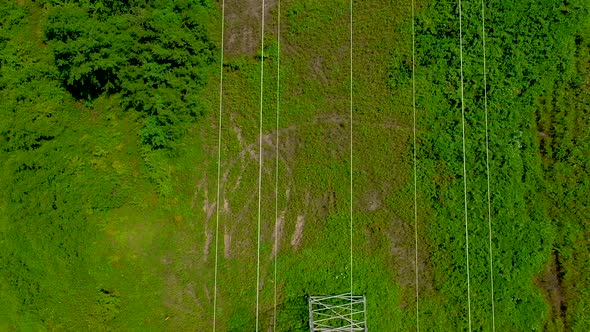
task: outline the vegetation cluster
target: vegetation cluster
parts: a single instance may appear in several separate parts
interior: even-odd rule
[[[3,1],[0,5],[0,185],[0,306],[0,330],[108,330],[114,325],[149,319],[141,310],[126,311],[129,322],[119,323],[121,308],[150,303],[150,295],[144,295],[142,301],[130,304],[129,293],[144,281],[150,287],[158,289],[151,268],[128,282],[123,280],[123,274],[132,273],[133,265],[122,268],[121,279],[113,276],[113,266],[121,258],[116,246],[102,235],[114,226],[109,222],[118,218],[120,208],[163,209],[177,203],[172,196],[175,173],[182,166],[170,167],[185,154],[182,143],[189,130],[206,116],[206,100],[199,98],[218,49],[209,39],[207,24],[210,14],[217,10],[207,1],[71,1],[42,0],[21,2]],[[140,212],[133,212],[135,219],[142,218]],[[200,160],[191,152],[192,162]]]
[[[496,330],[590,331],[587,310],[590,304],[588,197],[590,160],[590,5],[585,0],[499,0],[480,2],[416,1],[415,65],[412,60],[412,19],[407,2],[355,1],[353,23],[353,197],[349,195],[350,143],[349,1],[286,1],[282,6],[281,48],[276,41],[277,8],[269,8],[263,53],[247,54],[226,46],[222,115],[222,187],[220,203],[215,201],[221,11],[218,2],[207,0],[28,0],[0,2],[0,321],[0,331],[89,330],[210,330],[215,253],[219,255],[217,314],[219,331],[254,331],[255,295],[260,289],[260,325],[267,329],[275,320],[279,331],[300,331],[307,328],[307,294],[348,292],[352,273],[355,292],[367,295],[368,329],[379,331],[415,329],[414,178],[417,184],[419,308],[421,330],[465,330],[470,318],[473,330],[492,330],[492,275]],[[227,2],[226,45],[240,38],[258,45],[260,26],[249,1]],[[261,246],[261,284],[256,284],[256,192],[259,113],[261,99],[264,114]],[[349,263],[350,197],[353,201],[353,266]],[[220,208],[219,248],[214,247],[214,216],[216,203]],[[413,75],[416,90],[417,142],[413,144]],[[274,248],[274,222],[282,222],[278,247]],[[276,221],[274,179],[279,171]],[[467,260],[469,260],[470,306],[467,302]],[[418,173],[412,172],[415,148]],[[276,318],[274,284],[278,286]],[[488,215],[488,173],[491,211]],[[280,118],[275,117],[279,95]],[[282,78],[277,87],[277,68]]]
[[[584,313],[589,284],[581,271],[588,268],[587,238],[588,232],[586,195],[589,191],[587,167],[588,163],[588,83],[589,7],[585,1],[519,1],[486,1],[484,32],[481,1],[462,1],[462,28],[458,24],[459,8],[456,3],[435,2],[416,16],[416,74],[417,106],[420,111],[418,127],[426,132],[418,137],[418,178],[420,202],[431,208],[423,227],[427,237],[436,291],[450,306],[450,315],[435,323],[439,326],[453,325],[457,329],[468,328],[466,302],[467,283],[466,230],[468,235],[472,327],[491,330],[491,272],[494,286],[495,326],[502,330],[586,330],[589,323]],[[402,78],[407,82],[410,71],[402,67],[392,73],[392,85]],[[559,282],[539,288],[545,273],[554,273]],[[491,212],[488,216],[487,182],[490,175]],[[545,272],[548,262],[558,265],[552,272]],[[462,49],[458,38],[462,31]],[[485,34],[485,65],[483,44]],[[465,161],[466,177],[462,174]],[[485,168],[489,156],[489,169]],[[427,310],[425,317],[433,315]]]

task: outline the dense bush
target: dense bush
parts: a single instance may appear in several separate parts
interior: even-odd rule
[[[118,293],[99,291],[101,284],[91,272],[104,257],[95,254],[94,245],[105,214],[122,206],[129,198],[129,188],[139,182],[147,188],[155,181],[154,189],[163,194],[172,192],[168,157],[174,154],[175,141],[205,112],[199,97],[215,52],[205,29],[210,4],[203,1],[154,1],[149,6],[143,1],[67,1],[47,0],[24,5],[5,1],[0,3],[0,161],[0,305],[0,330],[19,330],[55,328],[103,330],[118,316],[122,300]],[[130,163],[144,159],[131,176]]]
[[[214,58],[215,47],[209,39],[204,25],[208,11],[207,4],[201,1],[182,1],[178,2],[158,1],[153,4],[140,6],[139,2],[103,1],[60,2],[54,1],[45,30],[45,37],[54,54],[57,67],[65,87],[78,99],[93,99],[102,94],[119,96],[124,109],[137,111],[156,118],[147,121],[146,126],[161,125],[165,137],[156,143],[152,148],[162,148],[164,143],[178,138],[182,133],[183,124],[192,122],[205,111],[197,95],[205,81]],[[144,140],[148,145],[152,139]]]
[[[543,299],[544,294],[533,282],[543,271],[553,249],[562,252],[560,234],[571,233],[570,228],[578,229],[583,221],[573,213],[565,222],[562,207],[555,214],[553,205],[562,206],[564,200],[573,206],[583,198],[579,190],[587,190],[589,184],[579,181],[583,176],[577,167],[577,183],[585,188],[573,190],[574,183],[556,174],[558,167],[546,168],[547,159],[542,158],[538,138],[539,100],[562,100],[566,94],[579,94],[584,73],[577,70],[576,50],[584,43],[580,33],[587,24],[590,8],[582,1],[519,1],[486,2],[486,33],[487,97],[490,155],[492,240],[496,327],[506,330],[541,329],[561,320],[559,315],[549,318],[550,309]],[[434,2],[416,17],[417,104],[420,114],[419,128],[425,130],[418,142],[418,161],[420,192],[425,194],[434,214],[426,221],[435,287],[448,301],[448,317],[440,317],[435,326],[451,324],[460,329],[467,328],[467,284],[464,200],[463,185],[467,180],[467,217],[469,236],[469,261],[471,289],[471,316],[475,329],[491,328],[491,297],[489,265],[485,133],[481,2],[463,2],[462,7],[462,65],[460,60],[458,3]],[[544,134],[562,142],[552,145],[551,159],[572,161],[568,168],[573,171],[573,158],[581,166],[590,161],[579,152],[582,147],[567,143],[562,140],[576,131],[572,126],[552,123]],[[568,112],[570,121],[580,116],[585,104],[554,103],[549,112],[555,116]],[[390,69],[390,86],[394,88],[408,81],[408,68],[402,63],[394,63]],[[463,176],[463,148],[461,106],[465,109],[466,168],[468,177]],[[561,322],[562,326],[570,326],[580,318],[580,308],[566,312],[568,322]],[[587,293],[587,280],[584,286],[569,285],[572,293]],[[565,185],[570,188],[571,192],[555,189]],[[463,83],[459,70],[463,65]],[[464,100],[461,95],[462,82],[464,86]],[[580,230],[576,241],[582,237]],[[548,317],[547,322],[538,318]]]

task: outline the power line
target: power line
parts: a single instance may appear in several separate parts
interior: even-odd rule
[[[214,284],[213,316],[213,331],[216,331],[216,318],[217,296],[217,284],[218,262],[218,246],[219,224],[220,189],[221,165],[221,144],[222,122],[223,80],[224,42],[224,25],[225,9],[224,0],[222,0],[222,9],[221,32],[221,50],[220,73],[220,87],[219,98],[220,102],[218,120],[218,150],[217,173],[217,182],[216,205],[216,219],[215,242]]]
[[[416,324],[417,332],[419,329],[419,295],[418,258],[418,233],[417,226],[418,228],[417,215],[417,169],[416,146],[416,111],[415,76],[415,31],[414,8],[414,1],[412,0],[412,4],[411,8],[412,12],[412,75],[413,109],[413,153],[414,187],[414,197],[415,239],[415,277],[416,299]]]
[[[353,103],[353,0],[351,0],[350,3],[350,159],[351,157],[350,164],[350,296],[353,297],[353,172]],[[352,311],[352,300],[351,302],[351,313]],[[351,314],[351,320],[352,318],[352,312]]]
[[[468,307],[468,311],[469,331],[471,331],[471,315],[470,292],[469,260],[469,252],[468,229],[467,200],[467,185],[466,162],[465,129],[464,99],[463,72],[462,38],[462,15],[461,0],[459,0],[459,9],[460,31],[460,63],[461,85],[461,103],[462,125],[462,135],[463,157],[464,193],[464,205],[465,227],[465,236],[466,242],[465,246],[466,250],[466,263],[467,285]]]
[[[275,155],[276,157],[275,166],[275,225],[274,235],[275,240],[274,271],[274,289],[273,324],[273,331],[276,331],[277,300],[277,268],[278,244],[278,186],[279,164],[279,132],[280,98],[280,24],[281,13],[280,4],[280,0],[278,0],[277,5],[278,18],[277,29],[277,74],[276,97],[276,148]]]
[[[259,300],[260,270],[260,243],[261,209],[261,192],[262,170],[263,161],[262,156],[262,132],[263,100],[264,67],[264,34],[265,2],[266,1],[262,0],[261,14],[262,18],[261,31],[261,65],[260,88],[260,101],[259,124],[259,161],[258,184],[258,211],[257,234],[257,271],[256,294],[256,331],[258,331],[259,319]]]
[[[492,236],[491,206],[490,178],[489,161],[489,138],[488,121],[487,98],[487,88],[486,65],[485,40],[485,19],[484,0],[482,0],[482,35],[483,57],[483,67],[484,89],[484,99],[485,119],[486,141],[486,163],[487,185],[488,220],[489,242],[490,273],[491,291],[492,326],[492,331],[495,331],[495,318],[494,295],[493,268]]]

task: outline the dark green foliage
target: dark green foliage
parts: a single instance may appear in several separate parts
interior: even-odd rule
[[[218,103],[218,83],[210,79],[219,48],[207,28],[213,17],[219,29],[218,3],[205,0],[44,0],[0,3],[0,330],[205,330],[210,324],[214,247],[204,254],[201,246],[212,236],[213,220],[203,223],[213,204],[217,119],[207,118],[207,98]],[[590,330],[586,311],[590,304],[588,200],[589,180],[588,94],[590,41],[588,5],[583,1],[542,1],[486,1],[486,46],[496,324],[497,330]],[[261,326],[273,321],[273,284],[278,280],[277,331],[299,331],[307,329],[307,294],[348,291],[348,194],[348,2],[305,1],[286,3],[281,64],[281,160],[279,164],[279,208],[286,208],[285,228],[278,256],[278,278],[273,277],[271,261],[274,192],[273,163],[265,158],[263,181]],[[393,2],[354,2],[354,289],[367,295],[369,330],[411,330],[415,325],[413,277],[413,184],[411,180],[411,95],[412,71],[409,9]],[[416,81],[418,116],[418,225],[420,254],[421,330],[463,330],[467,328],[466,275],[458,11],[457,2],[417,2]],[[224,100],[222,158],[224,211],[220,246],[230,239],[229,256],[220,250],[218,330],[254,330],[255,202],[257,160],[249,156],[257,151],[260,56],[232,54],[236,59],[224,64]],[[480,1],[463,1],[463,60],[465,99],[468,222],[473,330],[491,330],[483,70]],[[263,131],[273,137],[277,45],[266,36]],[[548,260],[556,260],[559,290],[566,301],[556,306],[538,281]],[[300,246],[294,246],[292,238],[300,215],[306,218]],[[380,207],[368,208],[373,198]]]
[[[88,223],[90,214],[103,212],[121,205],[125,195],[115,176],[109,176],[96,170],[88,161],[87,145],[79,143],[79,127],[74,119],[78,115],[68,99],[67,94],[53,78],[56,72],[43,63],[43,57],[32,56],[29,50],[21,50],[11,43],[3,49],[2,83],[6,88],[1,91],[0,118],[0,147],[3,157],[0,161],[2,171],[0,199],[6,207],[0,220],[0,233],[2,240],[0,247],[0,278],[9,288],[2,296],[5,300],[14,297],[18,300],[16,317],[20,317],[15,326],[25,326],[29,320],[41,322],[44,326],[57,319],[56,312],[49,313],[50,308],[57,308],[62,296],[70,296],[77,284],[87,279],[88,242],[96,233],[96,225]],[[53,283],[57,279],[61,280],[59,284]]]
[[[201,5],[189,2],[173,6],[149,7],[145,8],[129,6],[139,12],[132,14],[125,14],[118,9],[104,19],[95,18],[89,9],[92,5],[65,4],[55,8],[51,11],[45,31],[46,38],[56,57],[56,63],[68,88],[79,98],[94,98],[102,92],[113,93],[121,92],[127,102],[126,107],[155,114],[162,108],[191,108],[196,102],[187,97],[203,84],[207,65],[212,63],[214,46],[209,42],[201,20],[207,11]],[[181,99],[179,105],[172,103],[173,99]]]
[[[168,140],[167,136],[164,132],[156,117],[150,116],[140,132],[141,142],[152,149],[160,149],[166,147],[168,144]]]
[[[486,59],[491,190],[496,327],[505,330],[542,329],[546,322],[538,318],[547,316],[548,305],[543,302],[543,292],[534,285],[534,279],[542,272],[554,246],[560,246],[559,234],[568,233],[562,227],[576,227],[579,221],[561,222],[551,218],[552,205],[566,200],[580,203],[581,195],[562,191],[558,195],[552,187],[564,185],[564,180],[551,180],[560,170],[544,169],[540,155],[537,127],[538,101],[567,96],[568,86],[576,86],[583,78],[576,69],[575,46],[576,32],[588,23],[588,6],[583,2],[525,1],[516,3],[508,1],[486,1]],[[488,234],[483,65],[481,1],[462,1],[463,71],[467,178],[463,176],[461,97],[458,3],[434,2],[416,18],[417,106],[420,110],[419,127],[425,130],[418,143],[418,183],[434,211],[432,218],[427,221],[435,288],[448,299],[450,320],[457,330],[467,328],[467,292],[465,223],[463,185],[467,181],[467,217],[469,236],[469,259],[473,329],[491,329],[491,315]],[[573,146],[561,142],[550,147],[556,150],[551,157],[558,160],[569,159],[576,155],[578,165],[588,164],[588,156],[583,157]],[[401,63],[393,63],[390,84],[393,88],[408,81],[408,67]],[[559,132],[543,133],[555,138],[572,135],[574,128],[565,129],[562,125],[553,127]],[[567,105],[563,103],[550,110],[558,117]],[[582,116],[571,109],[569,119]],[[581,287],[575,287],[577,292],[587,292]],[[561,319],[553,316],[549,321]]]
[[[13,37],[15,27],[22,26],[22,21],[26,14],[23,9],[10,2],[3,2],[0,6],[0,17],[2,18],[0,21],[0,41],[1,45]]]
[[[149,6],[115,1],[119,5],[113,6],[103,2],[67,2],[53,8],[50,12],[45,31],[45,37],[54,54],[56,63],[65,86],[77,99],[93,99],[102,94],[117,95],[124,109],[138,111],[145,114],[157,117],[157,121],[151,118],[146,124],[150,126],[158,125],[166,134],[166,140],[178,139],[187,125],[203,115],[204,108],[197,95],[205,81],[210,67],[214,61],[215,46],[209,41],[203,22],[208,10],[203,3],[196,1],[184,1],[172,4],[164,1],[157,2]],[[163,148],[164,139],[154,145],[143,136],[142,140],[155,148]],[[105,12],[97,8],[114,8]]]
[[[553,89],[538,100],[536,116],[538,126],[541,154],[543,158],[544,169],[548,179],[547,186],[547,198],[550,203],[548,211],[557,228],[556,240],[554,244],[554,251],[563,287],[568,297],[562,312],[553,307],[552,315],[560,317],[553,324],[547,324],[551,328],[558,329],[587,330],[590,324],[584,312],[588,306],[588,295],[590,295],[590,279],[585,272],[590,268],[590,258],[587,253],[589,228],[588,219],[588,193],[590,189],[589,174],[590,154],[588,123],[590,108],[588,90],[584,82],[588,82],[590,58],[589,54],[590,38],[588,31],[590,21],[587,17],[580,28],[573,32],[568,41],[568,50],[572,59],[569,70],[578,70],[570,79],[556,82]]]
[[[205,113],[197,95],[207,77],[214,49],[204,28],[207,10],[201,2],[186,1],[173,4],[164,1],[140,8],[141,3],[118,1],[119,6],[109,7],[113,1],[99,2],[46,1],[44,10],[33,4],[23,6],[9,2],[0,3],[0,188],[0,330],[60,329],[77,330],[108,330],[120,315],[122,303],[129,292],[106,291],[102,288],[106,259],[94,248],[104,224],[105,215],[128,202],[132,187],[139,181],[150,192],[149,180],[155,181],[162,193],[169,192],[170,172],[161,169],[169,162],[160,155],[150,155],[151,151],[174,147],[190,125]],[[130,174],[130,160],[142,159],[135,146],[136,141],[142,142],[147,171],[141,180],[139,169]],[[129,80],[141,84],[141,89],[131,86]],[[135,17],[133,10],[140,10],[144,13]],[[74,99],[85,101],[86,108]],[[43,31],[48,46],[43,44]],[[110,10],[99,9],[101,4]]]
[[[80,99],[88,99],[95,98],[103,92],[112,93],[120,91],[120,80],[117,74],[127,62],[126,56],[130,50],[133,39],[131,35],[120,33],[127,29],[127,22],[117,17],[109,23],[92,20],[86,10],[76,5],[66,5],[54,9],[54,13],[49,17],[45,32],[46,37],[54,53],[56,64],[65,85],[74,96]]]

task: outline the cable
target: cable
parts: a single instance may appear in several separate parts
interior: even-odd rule
[[[483,67],[484,89],[484,99],[485,119],[486,141],[486,164],[487,184],[488,218],[489,242],[490,274],[491,290],[492,327],[492,331],[495,331],[495,318],[494,295],[493,268],[492,236],[491,206],[490,178],[489,161],[489,138],[488,121],[487,98],[487,88],[486,65],[485,40],[485,21],[484,0],[482,0],[482,35],[483,57]]]
[[[280,19],[281,17],[280,0],[278,0],[277,5],[278,18],[277,29],[277,75],[276,98],[276,148],[275,155],[276,157],[275,166],[275,227],[274,234],[275,232],[275,240],[274,271],[274,292],[273,331],[276,331],[277,298],[277,268],[278,244],[278,186],[279,164],[279,132],[280,98]]]
[[[350,292],[351,302],[350,306],[351,314],[351,322],[352,320],[353,306],[352,302],[353,290],[353,172],[353,121],[352,123],[353,117],[353,0],[351,0],[350,3],[350,155],[351,159],[350,164]],[[352,332],[352,325],[351,330]]]
[[[412,12],[412,79],[413,101],[413,157],[414,179],[414,202],[415,234],[415,277],[416,299],[416,329],[419,330],[419,291],[418,284],[419,286],[418,267],[418,233],[417,226],[418,228],[417,217],[417,169],[416,146],[416,111],[415,76],[415,38],[414,5],[414,0],[412,0],[412,4],[411,8]]]
[[[468,230],[467,201],[467,183],[466,164],[465,127],[464,97],[463,74],[463,66],[462,43],[462,21],[461,4],[461,0],[459,0],[459,9],[460,31],[460,56],[461,90],[461,103],[462,125],[462,134],[463,156],[464,194],[464,202],[465,228],[466,250],[466,260],[467,282],[468,310],[469,331],[471,331],[471,314],[470,291],[469,261],[469,253]]]
[[[221,167],[221,139],[223,95],[223,81],[224,37],[224,25],[225,9],[224,0],[222,0],[222,11],[221,34],[221,50],[220,73],[220,87],[219,98],[220,102],[218,120],[218,151],[217,174],[217,183],[216,206],[216,220],[215,243],[214,284],[213,316],[213,331],[216,331],[216,317],[217,295],[217,285],[218,263],[218,246],[219,224],[220,189]]]
[[[261,64],[260,101],[259,124],[259,161],[258,184],[258,212],[257,235],[257,271],[256,294],[256,331],[258,331],[259,319],[259,300],[260,270],[260,243],[261,209],[261,192],[262,170],[263,161],[262,156],[262,132],[263,100],[264,66],[264,34],[265,2],[266,1],[262,0],[262,5],[261,12],[262,10],[261,39]]]

